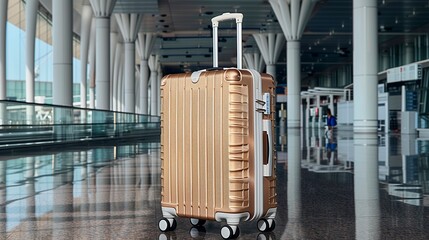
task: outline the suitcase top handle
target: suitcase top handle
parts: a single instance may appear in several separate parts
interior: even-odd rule
[[[214,27],[218,27],[219,22],[229,20],[236,20],[236,23],[242,23],[243,18],[243,14],[239,13],[223,13],[223,14],[212,18],[212,26]]]
[[[213,36],[213,67],[218,67],[218,28],[219,22],[229,20],[234,20],[235,18],[237,25],[237,68],[240,69],[242,68],[242,26],[243,14],[239,13],[225,13],[223,14],[212,18]]]

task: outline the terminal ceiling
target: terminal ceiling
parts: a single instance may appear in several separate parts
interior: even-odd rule
[[[244,14],[243,25],[243,40],[244,52],[250,52],[259,51],[251,35],[257,33],[281,33],[281,29],[268,0],[123,0],[117,0],[113,13],[140,13],[144,15],[141,31],[156,33],[158,37],[153,53],[159,55],[164,74],[198,70],[212,66],[212,55],[211,18],[225,12],[240,12]],[[353,38],[352,32],[353,18],[353,0],[319,0],[307,25],[301,40],[302,78],[309,78],[346,64],[352,64]],[[427,36],[429,32],[429,0],[378,0],[378,8],[379,46],[382,51],[405,41],[414,41],[415,37],[421,35]],[[220,24],[219,38],[220,56],[220,66],[235,66],[234,59],[236,52],[235,25],[231,21]],[[286,76],[286,44],[277,64],[278,76]],[[89,0],[74,0],[75,16],[75,25],[80,26],[79,17],[82,5]],[[52,5],[52,0],[40,0],[42,4],[48,8]],[[285,77],[278,78],[278,81],[285,83]],[[78,34],[76,26],[74,31]]]

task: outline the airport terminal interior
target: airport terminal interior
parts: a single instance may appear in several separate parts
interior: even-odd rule
[[[164,75],[190,73],[215,67],[252,69],[272,75],[275,82],[275,134],[276,214],[274,227],[269,231],[259,231],[257,221],[240,222],[238,239],[429,239],[429,17],[429,0],[419,0],[107,0],[1,0],[0,5],[0,239],[222,239],[224,222],[208,221],[202,226],[194,226],[188,218],[177,218],[177,225],[174,231],[161,231],[160,220],[164,217],[161,205],[162,177],[161,160],[165,155],[161,142],[166,113],[161,109],[165,93],[160,90]],[[219,22],[218,35],[214,34],[211,19],[226,12],[243,14],[243,21]],[[336,117],[336,125],[329,131],[327,124],[327,109]],[[236,22],[243,26],[237,36]],[[236,47],[242,45],[241,55]],[[214,47],[214,35],[218,46]]]

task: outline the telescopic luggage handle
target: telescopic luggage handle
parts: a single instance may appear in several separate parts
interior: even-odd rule
[[[213,67],[218,67],[218,28],[219,22],[229,20],[234,20],[235,18],[237,25],[237,68],[240,69],[242,68],[242,26],[243,14],[239,13],[225,13],[223,14],[212,18],[213,36]]]

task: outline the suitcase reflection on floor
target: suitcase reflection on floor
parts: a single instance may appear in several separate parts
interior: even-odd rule
[[[191,239],[199,240],[206,239],[210,233],[211,236],[210,239],[214,238],[217,234],[217,232],[216,231],[212,231],[208,233],[205,227],[204,226],[200,226],[198,227],[192,226],[189,231],[190,240]],[[164,232],[160,233],[158,239],[161,240],[175,240],[183,238],[184,236],[185,235],[179,233],[180,237],[178,237],[175,231],[170,231],[168,232]],[[256,237],[256,240],[274,240],[277,238],[276,237],[275,233],[271,232],[261,232],[263,233],[258,233]],[[251,239],[254,239],[254,236],[252,235]],[[249,239],[248,238],[244,236],[245,239]]]

